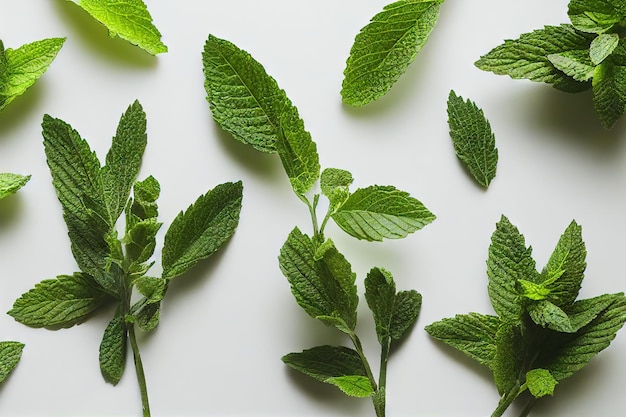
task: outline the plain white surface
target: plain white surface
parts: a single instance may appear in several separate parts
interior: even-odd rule
[[[514,80],[475,69],[472,62],[504,40],[549,24],[567,23],[567,0],[513,2],[448,0],[441,8],[440,19],[423,51],[386,98],[356,110],[342,105],[339,94],[345,61],[356,33],[388,2],[381,0],[150,1],[146,2],[170,52],[154,57],[119,39],[109,38],[107,31],[71,2],[59,0],[0,1],[0,38],[8,48],[47,37],[64,36],[68,39],[47,73],[0,115],[0,171],[32,174],[32,180],[16,195],[0,202],[0,311],[8,311],[14,300],[41,280],[76,270],[43,152],[40,124],[44,113],[61,118],[77,129],[103,159],[121,114],[135,98],[143,104],[148,120],[148,144],[139,178],[153,175],[161,182],[160,218],[167,226],[178,212],[217,183],[242,179],[245,197],[238,231],[223,251],[172,285],[163,306],[161,323],[155,333],[140,339],[153,416],[375,416],[370,400],[344,397],[338,390],[289,371],[279,358],[284,354],[326,343],[349,344],[339,333],[308,317],[295,302],[277,264],[278,251],[293,226],[310,231],[307,209],[293,194],[277,157],[259,153],[236,142],[212,121],[203,86],[201,51],[208,34],[230,40],[260,61],[297,106],[317,145],[322,166],[348,169],[355,177],[355,187],[387,183],[412,193],[439,217],[434,223],[403,240],[372,243],[356,241],[331,225],[327,232],[357,271],[360,294],[365,273],[373,266],[383,266],[393,273],[399,289],[415,288],[425,296],[422,312],[414,331],[389,360],[387,413],[391,416],[473,417],[490,415],[498,400],[489,372],[458,353],[430,339],[422,327],[438,319],[472,311],[492,313],[486,290],[485,262],[490,237],[502,213],[520,228],[542,268],[562,232],[573,218],[581,224],[588,252],[588,268],[580,297],[625,290],[626,154],[623,119],[610,131],[603,130],[593,112],[591,94],[567,95],[546,85]],[[6,315],[0,315],[0,340],[18,340],[27,344],[20,364],[0,390],[0,416],[140,416],[140,399],[130,355],[126,373],[117,388],[105,383],[98,369],[98,344],[112,311],[108,309],[80,326],[60,331],[27,328]],[[575,376],[559,385],[554,397],[539,402],[532,416],[617,416],[625,411],[626,335],[620,333],[611,346]],[[497,176],[487,192],[476,186],[455,157],[448,132],[446,102],[450,88],[481,106],[492,124],[500,154]],[[359,329],[367,352],[376,367],[378,350],[370,316],[361,296]]]

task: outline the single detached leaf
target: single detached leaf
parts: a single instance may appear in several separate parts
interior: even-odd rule
[[[111,300],[104,292],[93,283],[91,278],[84,274],[77,273],[73,275],[62,275],[54,279],[44,280],[15,301],[12,308],[8,313],[19,322],[32,327],[69,327],[82,321],[106,302]]]
[[[2,199],[17,192],[21,188],[30,180],[30,175],[25,176],[17,174],[9,173],[0,173],[0,199]]]
[[[475,103],[469,100],[465,101],[451,90],[449,95],[447,108],[450,133],[456,154],[479,184],[486,188],[495,176],[498,158],[498,152],[495,146],[495,137],[492,132],[491,127],[482,110],[477,107]]]
[[[579,91],[589,87],[586,83],[577,82],[555,67],[549,60],[547,56],[574,50],[589,50],[592,37],[576,30],[572,25],[562,25],[558,26],[546,26],[545,28],[521,35],[518,40],[505,40],[504,44],[497,46],[474,63],[479,69],[501,75],[507,75],[515,79],[528,79],[534,81],[548,83],[559,89],[567,91]]]
[[[362,396],[369,396],[373,391],[370,383],[369,390],[363,378],[367,378],[367,374],[360,356],[355,350],[346,347],[325,345],[306,350],[299,353],[291,353],[282,357],[282,361],[290,367],[316,379],[319,381],[329,383],[337,386],[349,395]]]
[[[234,183],[230,182],[219,185],[198,198],[185,212],[181,212],[173,221],[165,236],[165,240],[162,254],[163,278],[171,279],[184,273],[202,259],[207,258],[219,249],[233,234],[238,224],[242,202],[243,185],[241,181]]]
[[[329,199],[331,206],[335,209],[342,205],[346,201],[350,194],[349,187],[353,182],[353,177],[351,173],[345,170],[334,168],[327,168],[322,171],[320,178],[320,185],[323,196],[324,195]]]
[[[127,343],[127,329],[124,317],[118,311],[105,330],[99,349],[99,359],[101,372],[106,382],[116,385],[120,380],[125,370]]]
[[[496,334],[501,323],[499,317],[488,315],[484,315],[477,313],[471,313],[463,315],[457,315],[453,318],[448,318],[428,325],[425,329],[429,335],[459,350],[471,358],[486,366],[492,368],[496,353]]]
[[[526,373],[526,383],[531,394],[536,398],[540,398],[547,395],[553,395],[554,389],[559,382],[552,376],[548,370],[538,368],[540,369],[534,369]]]
[[[161,40],[161,33],[154,25],[150,14],[145,3],[141,0],[123,0],[119,1],[105,0],[72,0],[107,28],[111,36],[118,36],[143,49],[152,55],[167,52],[168,48]]]
[[[4,341],[0,343],[0,383],[4,381],[15,367],[16,367],[21,358],[24,345],[23,343],[12,341]]]
[[[604,61],[615,49],[618,45],[619,41],[619,35],[616,33],[609,34],[601,34],[594,38],[591,43],[589,52],[590,58],[594,65],[598,65]]]
[[[258,150],[270,153],[275,152],[275,144],[280,134],[281,114],[285,113],[293,117],[297,114],[297,110],[273,78],[267,74],[263,66],[248,53],[229,42],[210,35],[205,45],[202,57],[205,77],[205,87],[209,104],[214,120],[225,130],[232,134],[236,139],[252,146]],[[291,131],[293,137],[302,137],[306,135],[303,124],[292,122],[292,128],[301,128],[301,132]]]
[[[573,25],[579,30],[591,33],[603,33],[609,30],[616,24],[623,20],[626,15],[626,7],[618,0],[570,0],[568,7],[568,14]]]
[[[275,144],[276,149],[281,159],[282,163],[291,183],[293,189],[296,194],[303,195],[309,191],[315,184],[320,175],[320,169],[319,158],[316,145],[311,138],[310,133],[305,130],[303,122],[295,111],[283,113],[280,119],[280,133]]]
[[[404,238],[409,234],[420,229],[434,220],[436,216],[427,209],[422,203],[405,192],[398,190],[392,186],[372,186],[356,190],[332,216],[337,225],[347,233],[356,238],[371,241],[381,241],[385,238],[391,239]]]
[[[23,45],[16,49],[7,48],[5,51],[1,40],[0,43],[0,85],[0,111],[16,98],[22,94],[38,80],[46,71],[64,44],[65,38],[50,38]]]
[[[595,66],[591,60],[588,50],[573,50],[549,55],[547,57],[551,64],[557,69],[563,72],[577,81],[581,82],[585,82],[591,79],[595,71]]]
[[[626,111],[626,66],[616,65],[608,59],[601,64],[597,66],[593,78],[593,85],[594,105],[595,111],[604,127],[609,130],[615,123]]]
[[[383,11],[374,16],[369,24],[364,27],[356,37],[347,60],[341,94],[344,102],[353,106],[361,106],[377,99],[386,94],[414,60],[426,42],[437,21],[442,0],[400,0],[385,6]]]

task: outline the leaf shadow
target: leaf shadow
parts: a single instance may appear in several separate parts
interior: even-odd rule
[[[95,52],[108,60],[140,68],[148,68],[156,66],[158,60],[146,51],[117,36],[110,36],[106,27],[91,16],[79,6],[70,1],[64,0],[55,0],[54,5],[65,24],[71,31],[75,38],[90,52]]]
[[[6,108],[0,111],[0,138],[10,135],[12,131],[16,129],[33,111],[45,90],[45,80],[39,79],[21,95],[8,104]]]
[[[441,342],[435,340],[431,340],[431,343],[439,350],[450,359],[458,364],[459,366],[467,369],[486,382],[493,384],[493,377],[488,368],[473,360],[460,351],[448,346]]]
[[[1,200],[0,201],[0,233],[3,233],[13,225],[23,211],[23,202],[18,191],[18,194],[8,196]]]

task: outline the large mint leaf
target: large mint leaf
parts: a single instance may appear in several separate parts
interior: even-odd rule
[[[15,367],[16,367],[21,358],[24,345],[23,343],[12,341],[4,341],[0,343],[0,383],[4,381]]]
[[[626,66],[616,65],[608,58],[601,64],[597,66],[593,78],[594,109],[603,126],[607,129],[611,128],[615,123],[626,111]]]
[[[275,152],[275,143],[280,133],[281,116],[284,112],[290,115],[296,115],[297,111],[275,80],[267,74],[263,66],[248,53],[228,41],[210,35],[205,45],[202,57],[205,77],[205,87],[209,104],[214,120],[225,130],[232,134],[236,139],[252,146],[258,150],[271,153]],[[302,124],[302,132],[291,132],[295,137],[307,135]]]
[[[118,311],[110,322],[105,330],[99,349],[99,359],[101,372],[106,382],[116,385],[120,381],[125,369],[127,345],[127,329],[124,316]]]
[[[42,281],[15,301],[12,308],[8,313],[19,322],[32,327],[68,327],[83,321],[93,312],[105,303],[112,300],[106,294],[93,283],[91,278],[81,273],[77,273],[73,275],[63,275],[56,278]]]
[[[40,78],[46,71],[59,52],[64,43],[65,38],[50,38],[23,45],[16,49],[7,48],[5,51],[1,40],[0,43],[0,85],[0,111],[17,97],[22,94]]]
[[[118,36],[143,49],[152,55],[167,52],[168,48],[161,40],[161,33],[154,25],[150,14],[145,3],[141,0],[121,0],[117,1],[105,0],[72,0],[107,28],[111,36]]]
[[[341,94],[344,102],[354,106],[361,106],[377,99],[386,94],[414,60],[426,42],[437,21],[442,0],[400,0],[385,6],[383,11],[374,16],[369,24],[364,27],[356,37],[347,60]]]
[[[0,199],[4,198],[15,193],[22,187],[30,180],[30,175],[25,176],[17,174],[9,173],[0,173]]]
[[[436,217],[422,203],[405,192],[399,190],[392,186],[371,186],[366,188],[356,190],[332,216],[337,225],[347,233],[356,238],[371,241],[381,241],[385,238],[391,239],[404,238],[409,234],[418,230],[433,221]]]
[[[498,152],[495,146],[495,138],[490,125],[483,112],[476,104],[469,100],[464,100],[451,90],[449,96],[447,105],[448,121],[451,136],[455,152],[460,161],[464,164],[478,183],[487,188],[496,174]]]
[[[291,353],[282,357],[282,361],[292,368],[323,382],[335,385],[348,395],[363,397],[371,395],[374,391],[370,383],[364,366],[360,356],[355,350],[346,347],[325,345],[306,350],[299,353]]]
[[[521,35],[518,40],[506,40],[502,45],[498,46],[480,58],[475,64],[481,70],[493,72],[500,75],[508,75],[515,79],[528,79],[534,81],[548,83],[559,89],[567,91],[578,91],[588,88],[587,83],[578,82],[556,68],[550,61],[548,56],[574,50],[589,50],[592,36],[579,32],[570,25],[562,25],[558,26],[546,26],[545,28]]]
[[[185,212],[181,212],[174,220],[166,233],[162,256],[163,278],[171,279],[184,273],[203,259],[208,257],[221,248],[234,233],[239,221],[242,202],[243,185],[240,181],[234,183],[230,182],[221,184],[199,197]]]
[[[311,238],[304,234],[296,227],[291,233],[280,251],[279,260],[280,269],[291,285],[291,290],[297,302],[311,317],[316,318],[345,332],[353,331],[356,325],[358,299],[355,282],[355,276],[348,261],[337,250],[329,240],[322,249],[316,251]]]
[[[448,318],[428,325],[425,329],[429,335],[459,350],[471,358],[486,366],[492,368],[496,353],[496,334],[501,323],[499,317],[475,313],[471,313],[463,315],[457,315],[453,318]]]
[[[535,268],[535,262],[531,257],[532,249],[526,247],[524,238],[504,215],[496,225],[496,229],[492,235],[487,264],[487,273],[489,278],[488,291],[492,305],[498,316],[507,321],[518,322],[523,312],[523,301],[519,293],[517,285],[519,279],[535,282],[538,280],[539,275]]]
[[[625,20],[626,16],[626,7],[621,0],[570,0],[568,7],[568,14],[573,25],[579,30],[591,33],[603,33],[609,30],[621,21]]]

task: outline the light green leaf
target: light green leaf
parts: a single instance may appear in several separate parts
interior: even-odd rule
[[[0,173],[0,200],[6,197],[15,193],[27,183],[30,179],[30,175],[25,176],[17,174],[9,173]]]
[[[595,71],[595,66],[591,60],[588,50],[573,50],[549,55],[547,57],[551,64],[557,69],[563,72],[577,81],[581,82],[585,82],[591,79]]]
[[[537,282],[539,275],[535,268],[535,262],[531,257],[532,249],[526,247],[524,238],[505,216],[502,216],[500,221],[496,224],[496,229],[492,235],[487,264],[487,274],[489,278],[488,291],[493,308],[502,319],[513,323],[519,321],[523,311],[523,303],[517,286],[518,280],[525,280],[533,282]]]
[[[347,375],[345,376],[334,377],[328,378],[325,382],[336,386],[348,396],[364,398],[371,396],[374,392],[372,386],[368,377],[357,375]]]
[[[552,376],[548,370],[538,368],[540,369],[534,369],[526,373],[526,384],[531,394],[536,398],[540,398],[547,395],[553,395],[554,389],[559,382]]]
[[[518,40],[505,40],[504,44],[497,46],[474,63],[479,69],[501,75],[507,75],[515,79],[525,79],[552,84],[556,88],[567,91],[579,91],[589,88],[588,84],[577,82],[553,66],[547,56],[574,50],[588,50],[592,39],[592,35],[587,35],[574,29],[572,25],[562,25],[558,26],[546,26],[545,28],[521,35]]]
[[[101,372],[106,382],[117,385],[123,375],[125,369],[127,345],[127,329],[125,319],[118,311],[110,322],[105,330],[99,349],[99,359]]]
[[[146,297],[145,304],[151,304],[160,302],[164,297],[165,293],[167,289],[167,280],[160,278],[150,277],[146,276],[142,276],[135,280],[134,284],[138,291]]]
[[[284,168],[288,176],[293,189],[296,194],[303,195],[309,191],[315,184],[320,175],[320,169],[319,158],[316,145],[311,138],[310,133],[305,130],[303,122],[295,111],[285,112],[281,115],[280,122],[280,133],[275,144],[275,148],[281,159]]]
[[[591,33],[603,33],[609,30],[626,17],[626,8],[620,0],[570,0],[568,7],[568,14],[574,26],[579,30]]]
[[[15,301],[12,309],[7,313],[20,323],[33,327],[69,327],[85,320],[89,315],[111,299],[95,284],[91,278],[84,274],[77,273],[73,275],[61,275],[56,278],[42,281]]]
[[[7,48],[5,51],[1,40],[0,42],[0,111],[16,98],[22,94],[38,80],[46,71],[64,44],[65,38],[49,38],[23,45],[16,49]]]
[[[201,260],[208,257],[221,248],[234,233],[239,221],[242,202],[243,185],[240,181],[235,183],[230,182],[219,185],[198,198],[185,212],[181,212],[173,221],[165,236],[165,240],[162,255],[163,278],[168,280],[180,275],[187,271]]]
[[[0,383],[3,382],[17,365],[21,358],[24,345],[23,343],[12,341],[4,341],[0,343]]]
[[[258,150],[270,153],[275,152],[275,144],[280,133],[281,114],[297,115],[297,110],[291,103],[285,93],[271,76],[267,74],[263,66],[248,53],[229,42],[210,35],[204,47],[203,60],[207,98],[214,120],[225,130],[232,134],[236,139],[252,146]],[[296,137],[306,134],[301,132]]]
[[[429,335],[459,350],[471,358],[477,361],[481,364],[492,368],[496,353],[496,334],[501,323],[499,317],[474,313],[470,313],[463,315],[457,315],[453,318],[448,318],[428,325],[425,329]]]
[[[609,34],[601,34],[594,38],[591,43],[589,52],[590,58],[594,65],[598,65],[604,61],[615,49],[618,45],[619,41],[619,35],[616,33]]]
[[[341,206],[346,201],[350,194],[349,187],[353,182],[353,177],[351,173],[345,170],[334,168],[327,168],[322,171],[320,178],[320,185],[322,194],[328,197],[333,210]]]
[[[156,219],[158,215],[158,208],[156,201],[160,194],[160,185],[154,177],[150,176],[143,181],[139,181],[134,184],[133,189],[134,198],[128,202],[126,210],[126,232],[133,228],[136,223],[148,219]]]
[[[347,233],[356,238],[371,241],[381,241],[385,238],[392,239],[404,238],[409,234],[418,230],[433,221],[436,217],[422,203],[405,192],[398,190],[392,186],[371,186],[366,188],[356,190],[332,216],[337,225]]]
[[[152,18],[145,3],[141,0],[71,0],[85,10],[94,18],[104,25],[109,31],[110,37],[118,36],[143,49],[152,55],[167,52],[168,48],[161,40],[161,34],[158,29],[154,26]]]
[[[154,252],[156,245],[156,236],[163,223],[158,222],[153,218],[139,221],[127,233],[124,238],[126,257],[129,262],[128,271],[132,274],[142,274],[146,272],[151,265],[144,265],[151,257]]]
[[[490,125],[483,112],[470,100],[464,101],[462,97],[457,96],[455,92],[451,90],[449,96],[447,106],[448,122],[455,153],[479,184],[487,188],[495,176],[498,158],[498,152],[495,146],[495,138]]]
[[[400,0],[385,6],[383,11],[374,16],[369,24],[364,27],[356,37],[347,60],[341,94],[344,102],[353,106],[361,106],[377,99],[386,94],[414,60],[426,42],[437,21],[442,0]]]
[[[626,111],[626,66],[615,65],[608,59],[601,64],[597,66],[594,74],[593,81],[594,109],[605,129],[610,129],[615,123]]]

